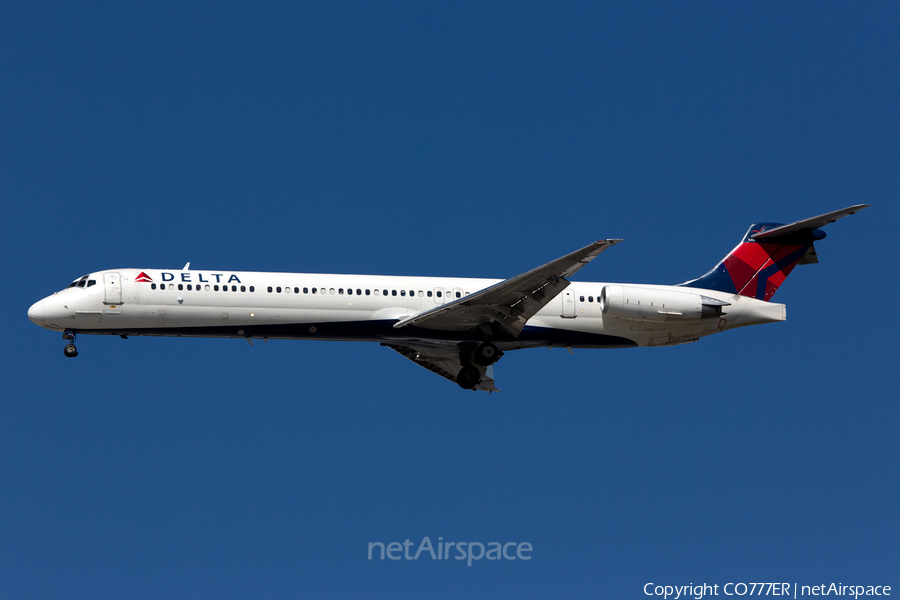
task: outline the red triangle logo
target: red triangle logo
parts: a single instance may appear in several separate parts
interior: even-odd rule
[[[142,272],[135,278],[136,283],[137,282],[152,282],[152,280],[146,273]]]

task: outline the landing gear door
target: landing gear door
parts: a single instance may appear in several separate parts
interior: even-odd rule
[[[104,273],[104,304],[119,305],[122,301],[121,278],[119,273]]]
[[[576,314],[575,309],[575,298],[573,290],[566,289],[559,295],[562,299],[562,311],[561,316],[567,318],[575,318]]]

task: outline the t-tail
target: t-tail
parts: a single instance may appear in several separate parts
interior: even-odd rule
[[[814,242],[825,238],[826,234],[820,228],[845,216],[853,214],[871,205],[861,204],[786,225],[774,223],[753,223],[741,242],[718,264],[711,271],[699,278],[679,285],[690,287],[721,291],[769,301],[796,265],[818,263]]]

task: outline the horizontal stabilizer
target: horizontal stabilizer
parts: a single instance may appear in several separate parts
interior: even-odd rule
[[[755,233],[750,236],[753,239],[758,241],[767,238],[784,236],[790,234],[805,231],[810,231],[824,226],[848,215],[851,215],[872,205],[860,204],[814,217],[795,222],[790,224],[782,225]]]

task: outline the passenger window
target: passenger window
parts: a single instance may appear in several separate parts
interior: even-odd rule
[[[316,294],[317,292],[317,288],[312,288],[312,294]]]
[[[282,288],[280,286],[276,287],[276,293],[280,293],[282,292]]]
[[[320,292],[323,296],[326,292],[326,289],[323,287],[324,288],[320,288]]]
[[[213,285],[214,291],[219,291],[219,286],[217,285]],[[271,292],[271,288],[269,288],[270,293]]]
[[[334,288],[330,288],[329,291],[330,294],[333,295],[335,294],[335,290]]]
[[[456,298],[460,298],[461,297],[461,293],[457,291],[456,293],[455,291],[455,294]]]
[[[415,294],[414,290],[410,290],[409,292],[409,296],[411,297],[415,295]]]
[[[441,291],[437,291],[436,294],[438,298],[442,297],[442,293]]]
[[[267,290],[270,294],[273,290],[272,286],[268,286]],[[216,286],[216,291],[218,288],[218,286]]]
[[[187,284],[187,289],[188,291],[192,291],[192,286],[191,284]]]
[[[246,290],[245,286],[242,285],[240,289],[241,289],[241,292],[245,292]]]
[[[374,295],[377,296],[381,295],[380,294],[380,290],[376,289],[374,291]]]
[[[400,290],[400,295],[404,297],[406,296],[406,291],[404,290]]]
[[[370,295],[370,289],[366,289],[365,291],[365,295]]]
[[[308,287],[304,287],[303,289],[303,293],[306,294],[310,293],[309,292],[309,288]]]
[[[588,302],[591,303],[593,302],[593,296],[588,296]]]
[[[294,287],[294,293],[299,293],[299,289],[298,287]]]
[[[183,290],[183,286],[182,284],[178,284],[178,290]]]
[[[157,285],[154,283],[151,284],[151,289],[154,290],[157,288]]]
[[[347,293],[349,295],[353,295],[353,290],[352,288],[348,288]]]
[[[386,296],[388,295],[388,290],[383,290],[383,295]]]
[[[232,291],[235,292],[237,291],[237,287],[236,285],[232,285],[231,288]]]
[[[174,290],[175,288],[174,284],[171,284],[170,282],[168,290],[169,289],[170,290]]]
[[[338,294],[341,295],[345,294],[344,293],[344,289],[343,288],[339,288],[338,290]]]
[[[432,297],[432,291],[428,290],[430,291],[427,291],[427,297]]]
[[[210,284],[209,286],[208,284],[204,286],[204,291],[210,291]],[[251,292],[253,290],[252,286],[251,288]]]
[[[423,291],[421,290],[418,291],[418,296],[421,297],[425,296],[424,295]]]
[[[361,295],[361,289],[357,289],[356,292],[357,295]]]
[[[585,297],[583,296],[579,296],[579,300],[580,302],[584,302],[585,301]]]
[[[255,288],[254,286],[250,286],[249,289],[250,293],[255,292]]]

